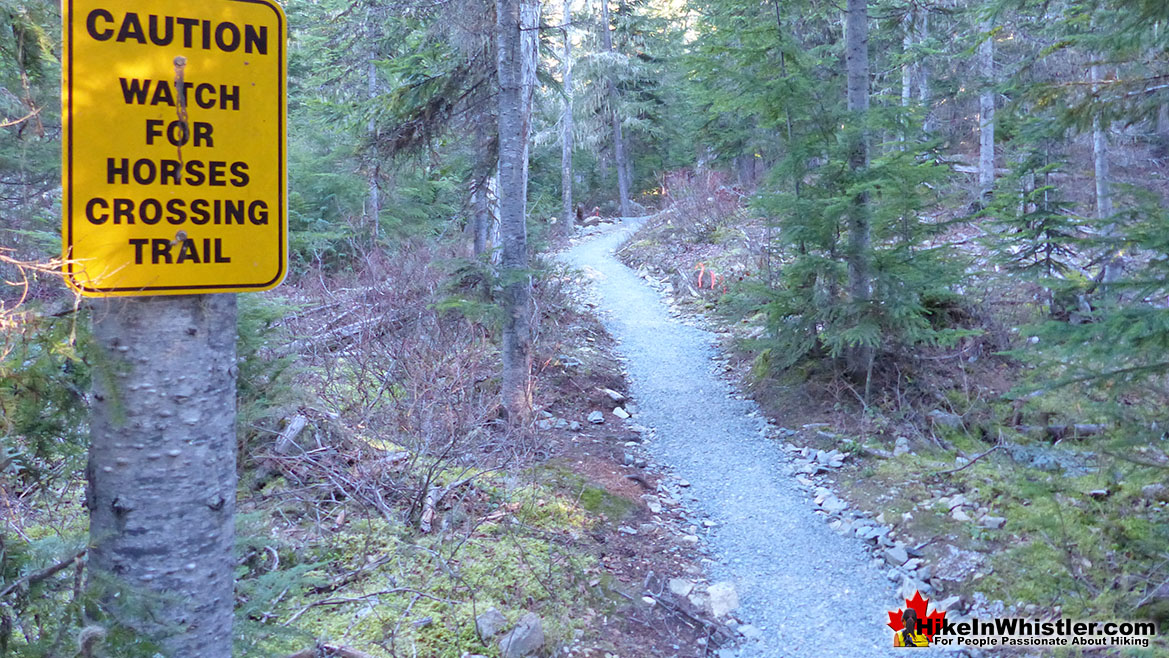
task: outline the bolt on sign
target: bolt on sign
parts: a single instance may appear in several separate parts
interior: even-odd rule
[[[201,0],[184,4],[171,0],[64,0],[63,151],[63,252],[66,281],[86,296],[164,295],[258,291],[274,288],[284,278],[287,262],[286,180],[286,18],[273,0]]]

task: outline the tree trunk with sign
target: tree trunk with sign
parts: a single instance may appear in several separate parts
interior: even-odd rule
[[[235,388],[236,378],[236,300],[234,294],[109,299],[93,302],[94,363],[87,499],[90,516],[90,588],[108,614],[94,621],[100,625],[125,622],[136,632],[158,642],[167,657],[231,658],[234,561],[233,555],[236,478]]]
[[[498,75],[499,187],[498,192],[502,247],[500,275],[504,287],[502,300],[505,316],[502,339],[502,403],[513,422],[529,416],[531,405],[530,377],[531,363],[531,284],[529,272],[526,227],[526,193],[532,94],[534,89],[537,51],[536,40],[539,17],[539,5],[525,0],[497,0]]]

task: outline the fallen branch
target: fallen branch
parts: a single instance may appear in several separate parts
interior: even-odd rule
[[[436,513],[437,505],[441,502],[443,498],[454,490],[467,484],[477,477],[473,475],[443,487],[436,485],[432,485],[428,488],[427,493],[424,499],[423,509],[419,523],[420,528],[423,533],[427,533],[431,532],[433,519]]]
[[[287,658],[316,658],[322,650],[328,656],[332,656],[336,658],[374,658],[371,655],[346,647],[325,644],[321,644],[317,646],[297,652],[286,657]]]
[[[941,475],[957,473],[971,466],[978,461],[1000,448],[1002,444],[997,444],[986,451],[978,455],[960,467],[936,472],[932,475]]]
[[[286,428],[279,435],[275,443],[275,451],[279,454],[285,455],[290,452],[296,438],[307,424],[308,420],[305,416],[298,414],[291,420]]]
[[[322,649],[327,652],[338,658],[373,658],[373,656],[350,648],[332,645],[321,645]]]
[[[288,627],[306,612],[314,607],[341,605],[363,601],[367,599],[390,594],[405,593],[410,593],[439,602],[453,605],[460,602],[434,596],[413,588],[400,587],[387,589],[358,596],[342,598],[325,599],[309,603],[289,618],[283,625]]]
[[[668,593],[657,594],[646,588],[642,594],[655,600],[656,604],[668,612],[676,616],[684,623],[692,628],[696,625],[706,631],[707,635],[716,641],[720,646],[735,638],[737,633],[724,624],[716,620],[706,618],[688,610]]]

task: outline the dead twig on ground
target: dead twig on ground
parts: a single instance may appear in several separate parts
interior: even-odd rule
[[[959,467],[935,472],[933,475],[943,475],[956,473],[968,468],[981,459],[992,453],[1001,447],[1001,444],[996,444],[986,451],[976,456],[966,463]]]

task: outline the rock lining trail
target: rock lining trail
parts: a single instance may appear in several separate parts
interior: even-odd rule
[[[752,400],[733,399],[731,386],[714,374],[715,336],[674,319],[653,290],[614,257],[614,252],[645,220],[630,218],[596,237],[588,238],[568,250],[562,258],[592,279],[603,322],[619,343],[618,350],[625,362],[637,413],[633,421],[656,429],[656,437],[647,448],[657,463],[678,479],[690,482],[685,493],[696,499],[688,507],[717,523],[708,536],[709,553],[714,561],[708,575],[735,583],[742,606],[734,615],[761,631],[759,638],[719,652],[720,658],[821,658],[895,655],[886,611],[897,608],[893,588],[857,539],[838,536],[813,512],[811,502],[784,468],[790,461],[778,443],[762,434],[766,422]]]

